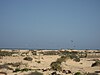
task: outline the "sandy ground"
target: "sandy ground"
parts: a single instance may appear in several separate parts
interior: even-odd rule
[[[3,57],[3,59],[0,59],[0,65],[2,65],[6,63],[11,63],[22,62],[22,63],[27,65],[25,66],[26,65],[21,65],[20,68],[25,68],[38,69],[43,69],[50,68],[51,61],[52,62],[53,62],[57,60],[57,58],[60,58],[60,56],[56,55],[46,55],[42,56],[38,57],[40,56],[30,56],[34,59],[31,61],[27,61],[22,59],[25,57],[19,56],[16,57],[8,56]],[[92,58],[82,58],[80,62],[76,62],[70,59],[69,59],[65,62],[62,63],[62,68],[65,70],[70,70],[73,72],[71,73],[80,72],[78,71],[83,72],[88,72],[92,73],[96,71],[100,71],[100,66],[96,67],[91,67],[92,63],[94,63],[94,61],[92,61]],[[6,72],[7,74],[8,75],[16,75],[14,74],[19,75],[28,75],[28,73],[33,72],[35,71],[21,72],[13,73],[13,71],[11,70],[9,70],[2,68],[1,67],[0,72]],[[43,72],[40,70],[40,73],[41,71],[44,75],[48,75],[53,71],[49,71]],[[36,61],[41,61],[41,63],[37,63]],[[14,69],[16,69],[14,67],[10,66],[11,67]],[[0,75],[4,75],[5,74],[0,74]],[[64,75],[66,74],[61,74]],[[67,74],[70,75],[72,74]]]

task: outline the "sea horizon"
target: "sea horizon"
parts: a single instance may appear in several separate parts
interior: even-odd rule
[[[0,48],[0,51],[2,49],[15,50],[64,50],[62,49],[67,50],[100,50],[100,49],[82,49],[70,48]]]

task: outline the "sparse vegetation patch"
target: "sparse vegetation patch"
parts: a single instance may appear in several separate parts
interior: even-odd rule
[[[25,57],[24,60],[31,61],[34,59],[30,57]]]
[[[100,60],[96,60],[98,61],[94,61],[96,62],[92,64],[91,67],[98,66],[100,66]]]

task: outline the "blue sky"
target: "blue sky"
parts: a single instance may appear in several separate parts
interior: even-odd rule
[[[100,0],[0,0],[0,48],[36,48],[38,49],[42,48],[47,49],[45,48],[52,49],[68,48],[85,49],[100,49]]]

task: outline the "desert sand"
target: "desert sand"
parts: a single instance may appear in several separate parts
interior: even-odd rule
[[[53,55],[44,55],[41,53],[42,54],[37,54],[40,52],[44,52],[49,50],[42,51],[44,50],[40,51],[39,52],[38,50],[36,55],[32,55],[31,51],[26,51],[28,50],[22,51],[20,49],[19,54],[14,54],[11,56],[0,56],[0,75],[29,75],[29,73],[36,71],[41,72],[39,73],[43,73],[43,75],[53,75],[50,73],[55,72],[55,70],[51,70],[50,64],[53,62],[55,62],[58,58],[62,57],[61,56],[57,54]],[[73,75],[77,72],[86,73],[95,73],[96,71],[99,72],[100,70],[100,66],[91,67],[91,65],[95,62],[94,59],[96,59],[100,60],[100,54],[99,52],[95,52],[98,54],[94,54],[98,57],[95,57],[91,58],[93,57],[80,58],[80,61],[78,62],[71,60],[73,59],[68,59],[64,62],[61,63],[62,70],[69,70],[72,72],[68,74],[66,74],[61,71],[56,71],[58,74],[63,75]],[[22,69],[27,68],[32,70],[27,71],[23,71],[15,72],[13,71],[17,68]],[[20,63],[20,65],[16,67],[15,67],[11,65],[6,65],[9,63]],[[24,60],[25,57],[30,57],[34,60],[30,61]],[[23,52],[25,53],[25,52],[29,54],[26,55],[21,55]],[[96,73],[99,75],[100,75],[100,73]],[[2,51],[6,51],[8,50],[4,50]],[[17,51],[18,53],[18,50],[14,50]],[[84,49],[83,52],[85,52]],[[90,55],[92,53],[88,54]],[[7,74],[2,74],[5,73]],[[93,51],[89,51],[91,52]],[[38,62],[39,61],[41,62]],[[7,66],[4,66],[5,65]],[[9,69],[10,68],[12,69]]]

